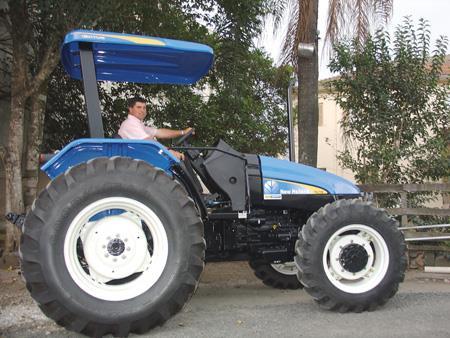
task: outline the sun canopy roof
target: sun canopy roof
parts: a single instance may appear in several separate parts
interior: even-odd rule
[[[161,84],[190,84],[194,83],[207,73],[213,62],[213,50],[209,46],[190,42],[136,35],[83,30],[76,30],[67,34],[64,41],[61,52],[62,63],[67,73],[73,78],[82,79],[80,55],[80,47],[92,46],[97,81],[131,82]]]

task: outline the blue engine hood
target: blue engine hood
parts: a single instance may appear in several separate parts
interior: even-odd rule
[[[353,184],[347,180],[335,175],[316,168],[297,163],[264,156],[260,156],[262,175],[264,180],[271,180],[269,179],[293,182],[309,185],[324,189],[330,194],[342,195],[349,194],[360,194],[360,190]]]

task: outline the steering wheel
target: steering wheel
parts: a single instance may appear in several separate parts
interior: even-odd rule
[[[184,135],[179,138],[174,144],[175,146],[179,145],[183,143],[195,133],[195,129],[193,127],[191,130]]]

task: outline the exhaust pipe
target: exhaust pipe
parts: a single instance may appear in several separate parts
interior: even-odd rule
[[[288,134],[289,156],[289,161],[293,162],[297,162],[295,160],[295,148],[293,130],[293,122],[292,101],[292,94],[293,88],[296,84],[296,80],[292,79],[289,83],[288,90],[287,104],[288,126]]]

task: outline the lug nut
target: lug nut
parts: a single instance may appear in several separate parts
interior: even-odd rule
[[[122,255],[122,259],[126,259],[126,256],[124,255]]]
[[[108,256],[109,258],[109,254],[107,252],[104,256],[107,258]]]
[[[132,249],[129,247],[127,247],[126,250],[129,251]]]

